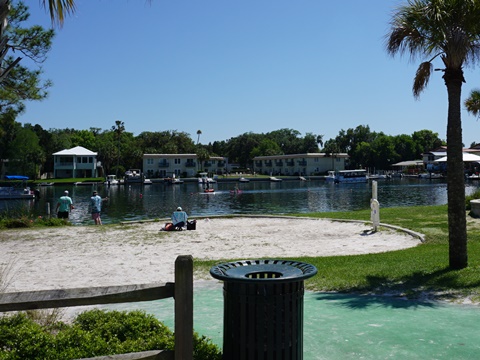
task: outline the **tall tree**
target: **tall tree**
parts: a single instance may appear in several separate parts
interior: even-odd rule
[[[2,42],[0,44],[0,112],[5,112],[11,110],[21,112],[24,108],[24,102],[27,100],[41,100],[45,98],[47,94],[47,90],[51,85],[50,81],[41,81],[40,76],[43,72],[38,68],[32,70],[17,63],[19,58],[15,59],[7,54],[10,49],[28,58],[38,66],[46,59],[47,54],[51,47],[52,41],[54,34],[53,30],[45,30],[40,26],[36,25],[29,27],[24,27],[24,23],[28,20],[29,16],[28,7],[21,1],[9,7],[8,17],[9,21],[5,22],[6,26],[2,25],[0,37]],[[2,51],[2,45],[5,46]]]
[[[422,60],[414,77],[413,92],[414,97],[418,98],[420,94],[427,86],[434,67],[432,62],[440,57],[443,64],[442,73],[448,96],[447,135],[447,162],[448,174],[447,179],[449,246],[449,265],[451,269],[460,269],[468,266],[465,199],[464,168],[462,156],[461,97],[462,84],[465,83],[463,66],[474,65],[480,55],[480,0],[409,0],[406,5],[398,7],[392,16],[390,24],[391,28],[386,37],[386,51],[392,55],[408,53],[412,59],[418,58]]]
[[[122,135],[125,130],[124,122],[119,120],[115,120],[115,126],[112,126],[112,131],[114,132],[116,140],[117,146],[117,163],[116,174],[118,177],[118,169],[119,167],[121,154],[120,147]]]
[[[199,144],[200,134],[201,136],[202,132],[201,130],[197,130],[197,145]]]

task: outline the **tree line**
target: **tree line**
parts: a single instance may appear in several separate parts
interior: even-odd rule
[[[403,160],[419,159],[423,152],[432,150],[444,144],[437,134],[429,130],[416,131],[411,135],[401,135],[391,136],[371,131],[368,125],[360,125],[353,129],[341,130],[335,138],[327,140],[323,145],[323,136],[307,133],[303,137],[299,131],[291,129],[280,129],[265,133],[247,132],[229,139],[202,144],[194,141],[189,133],[173,130],[143,132],[136,136],[131,132],[126,131],[125,124],[118,119],[110,129],[92,128],[83,131],[71,128],[46,130],[39,124],[21,124],[12,117],[4,114],[0,119],[0,159],[5,162],[9,174],[21,174],[35,178],[44,173],[52,173],[54,168],[54,153],[62,150],[80,146],[97,153],[97,158],[101,163],[105,173],[122,174],[130,168],[142,168],[144,154],[196,154],[200,162],[215,156],[227,157],[230,163],[234,163],[243,168],[251,168],[254,157],[275,155],[325,152],[329,156],[333,156],[337,153],[347,153],[350,157],[349,168],[366,167],[381,169],[389,169],[391,164]]]

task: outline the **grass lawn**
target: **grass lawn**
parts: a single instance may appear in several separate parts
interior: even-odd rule
[[[324,257],[303,257],[294,259],[316,265],[319,274],[306,281],[306,286],[309,290],[372,293],[382,294],[387,293],[403,294],[414,299],[425,291],[447,297],[470,297],[473,301],[480,302],[480,220],[467,217],[468,234],[468,252],[469,266],[465,269],[452,271],[448,266],[448,246],[447,205],[441,206],[429,206],[380,209],[380,222],[395,225],[425,234],[425,243],[410,249],[377,254]],[[366,220],[370,220],[370,210],[329,213],[295,214],[295,215],[319,218]],[[211,266],[218,264],[217,261],[195,261],[196,270],[207,273]],[[224,259],[230,261],[239,259]]]

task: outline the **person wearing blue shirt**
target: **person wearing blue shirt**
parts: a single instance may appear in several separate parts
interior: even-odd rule
[[[184,211],[183,211],[181,207],[179,207],[173,212],[172,217],[172,222],[175,228],[182,228],[186,225],[188,217],[187,213]]]
[[[92,217],[95,223],[95,225],[102,225],[102,223],[100,215],[103,201],[109,200],[108,199],[108,197],[102,199],[97,193],[97,191],[93,191],[93,195],[90,199],[90,205]]]

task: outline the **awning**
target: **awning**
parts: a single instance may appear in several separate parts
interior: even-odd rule
[[[27,176],[11,175],[5,175],[5,178],[8,180],[27,180],[30,178]]]
[[[463,153],[463,162],[480,162],[480,156],[474,154],[468,153]],[[447,156],[446,156],[444,157],[443,157],[434,161],[435,162],[446,162],[447,160]]]

